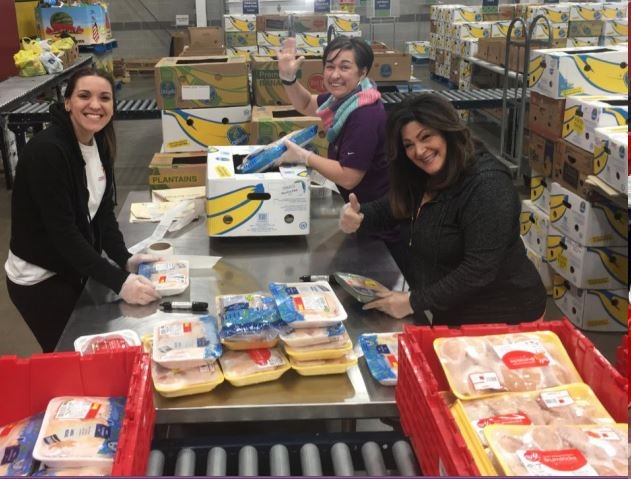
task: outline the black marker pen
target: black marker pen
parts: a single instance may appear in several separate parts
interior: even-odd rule
[[[175,301],[172,302],[168,301],[160,304],[160,307],[165,311],[182,310],[187,311],[202,312],[208,310],[208,303],[204,302],[191,302],[183,301],[179,302]]]
[[[330,282],[334,281],[334,279],[333,275],[304,275],[299,277],[299,280],[304,282],[325,281]]]

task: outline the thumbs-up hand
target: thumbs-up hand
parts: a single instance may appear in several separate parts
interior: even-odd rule
[[[357,231],[363,220],[364,216],[360,211],[360,204],[355,194],[351,193],[349,196],[349,203],[346,203],[342,208],[340,213],[339,224],[340,229],[345,233],[349,234]]]

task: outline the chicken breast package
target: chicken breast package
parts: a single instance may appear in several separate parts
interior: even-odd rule
[[[497,425],[490,426],[485,429],[486,438],[505,475],[512,476],[628,476],[628,424],[612,424],[610,425],[558,426],[519,426]]]
[[[359,343],[371,375],[381,384],[387,386],[396,386],[398,375],[398,337],[400,333],[394,332],[390,333],[367,333],[359,335]]]
[[[357,358],[353,352],[350,352],[339,358],[315,360],[302,361],[290,356],[289,358],[292,369],[304,376],[324,375],[335,374],[341,374],[345,372],[353,366],[357,364]]]
[[[74,347],[75,351],[79,352],[83,355],[122,349],[141,345],[140,339],[138,335],[135,331],[128,329],[92,335],[81,336],[74,340]]]
[[[163,367],[184,369],[202,366],[217,359],[222,354],[222,347],[218,336],[216,320],[212,317],[207,315],[195,315],[191,314],[182,316],[176,319],[158,324],[154,328],[153,336],[152,359]]]
[[[202,366],[184,369],[172,369],[163,367],[152,360],[151,372],[156,391],[161,395],[165,397],[178,397],[209,392],[224,381],[224,377],[219,365],[215,362],[210,362]]]
[[[333,325],[347,318],[347,314],[329,283],[325,281],[317,281],[313,282],[283,283],[270,283],[269,288],[274,298],[282,320],[293,328],[312,327],[324,327]]]
[[[343,343],[347,341],[344,335],[346,331],[344,324],[340,322],[327,327],[299,328],[300,329],[288,328],[280,333],[280,338],[284,344],[290,347],[296,348],[331,343]]]
[[[276,380],[285,372],[290,368],[289,361],[279,348],[271,348],[269,349],[258,349],[242,351],[226,351],[219,360],[222,369],[224,373],[225,379],[235,386],[242,386]]]
[[[0,476],[26,476],[30,475],[34,468],[33,451],[42,423],[44,416],[44,412],[4,425],[0,426]]]
[[[94,466],[66,468],[55,468],[43,467],[33,474],[33,476],[42,477],[104,477],[112,475],[112,465],[106,465],[104,466]]]
[[[47,407],[41,428],[33,452],[33,457],[49,467],[77,467],[107,465],[113,463],[124,415],[125,397],[112,397],[66,396],[51,399]]]
[[[340,341],[301,347],[293,348],[287,345],[284,346],[285,352],[292,358],[303,361],[318,360],[333,359],[343,357],[353,349],[352,341],[345,331],[344,334],[340,337]]]
[[[189,264],[188,260],[174,260],[164,260],[151,263],[143,263],[139,265],[138,274],[146,277],[151,281],[162,297],[180,294],[188,288],[189,284]]]
[[[557,335],[549,331],[540,331],[497,335],[444,337],[435,339],[433,345],[453,393],[460,399],[471,399],[503,392],[522,392],[550,388],[566,384],[583,382]]]

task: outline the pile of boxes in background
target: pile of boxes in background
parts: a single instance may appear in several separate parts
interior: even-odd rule
[[[532,72],[528,126],[529,131],[528,156],[532,170],[531,187],[531,201],[524,201],[521,222],[521,233],[533,260],[560,310],[581,329],[600,331],[625,331],[627,326],[628,292],[628,220],[624,174],[628,169],[628,51],[626,47],[611,47],[534,50],[530,61],[547,65]]]

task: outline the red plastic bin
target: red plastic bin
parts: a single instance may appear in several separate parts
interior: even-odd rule
[[[628,334],[622,337],[622,342],[618,347],[616,353],[616,368],[621,375],[628,377],[629,373],[628,364]]]
[[[150,373],[150,357],[137,347],[124,350],[83,356],[75,352],[38,354],[26,359],[9,356],[0,357],[0,382],[3,386],[3,392],[0,398],[0,426],[45,410],[50,399],[59,396],[69,395],[122,396],[127,398],[125,413],[112,472],[113,476],[145,476],[154,425],[155,413]]]
[[[498,324],[466,325],[454,329],[446,326],[426,327],[405,325],[403,334],[399,336],[399,358],[398,381],[394,391],[404,433],[409,437],[418,460],[425,475],[480,476],[480,473],[452,415],[440,392],[449,390],[448,382],[433,348],[433,340],[440,337],[473,336],[538,331],[551,331],[557,334],[583,379],[593,390],[607,410],[617,422],[627,422],[627,378],[619,373],[583,334],[566,319],[557,321],[526,323],[515,325]]]

